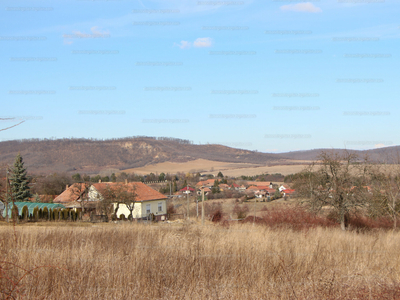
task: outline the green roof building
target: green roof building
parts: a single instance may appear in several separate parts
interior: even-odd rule
[[[19,215],[20,217],[22,214],[22,210],[25,205],[28,207],[29,214],[33,214],[34,207],[38,207],[38,209],[42,209],[42,211],[44,207],[48,207],[48,210],[52,209],[53,210],[56,208],[65,208],[65,206],[61,204],[57,203],[45,203],[25,202],[14,202],[14,205],[17,206]],[[12,213],[12,203],[9,203],[8,208],[8,215],[11,219]],[[3,217],[6,217],[6,209],[4,209],[3,213]]]

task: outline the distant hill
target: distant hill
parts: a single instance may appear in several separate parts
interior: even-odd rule
[[[216,144],[196,145],[187,140],[171,138],[139,137],[104,140],[84,139],[72,139],[42,140],[37,139],[8,141],[0,142],[0,165],[12,164],[19,151],[23,157],[26,165],[31,173],[77,172],[90,174],[99,172],[103,170],[120,170],[141,167],[151,164],[166,162],[186,162],[198,159],[204,159],[212,161],[238,163],[247,163],[261,165],[294,164],[298,161],[316,160],[321,151],[332,151],[332,149],[319,149],[304,151],[299,151],[277,154],[265,153],[233,148]],[[393,155],[400,150],[399,146],[362,151],[354,151],[361,156],[368,154],[371,160],[393,162]],[[345,151],[342,149],[335,149],[335,151]]]
[[[281,161],[281,156],[277,154],[270,154],[232,148],[220,145],[194,145],[190,141],[170,138],[137,137],[108,140],[92,140],[88,139],[26,140],[5,141],[0,143],[0,164],[12,164],[16,155],[20,152],[30,172],[37,173],[60,172],[80,172],[95,173],[105,169],[113,169],[120,170],[144,166],[150,164],[165,162],[185,162],[201,158],[213,161],[248,163],[259,164],[264,164]]]
[[[346,151],[357,154],[360,159],[363,159],[364,157],[368,157],[369,161],[373,162],[390,163],[400,162],[400,146],[392,146],[388,147],[366,150],[356,150],[334,149],[317,149],[301,151],[296,151],[284,153],[280,153],[281,156],[292,160],[306,160],[310,161],[317,160],[319,155],[323,152],[331,152],[333,151],[342,154]]]

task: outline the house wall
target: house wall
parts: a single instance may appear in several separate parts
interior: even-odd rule
[[[88,193],[88,200],[91,201],[96,201],[103,200],[103,197],[101,195],[94,186],[90,186]]]
[[[153,213],[157,218],[157,216],[166,215],[167,213],[166,200],[156,200],[152,201],[146,201],[142,203],[142,217],[147,217],[148,215],[148,213],[146,211],[146,207],[149,203],[150,205],[150,213]],[[159,212],[158,209],[158,203],[162,203],[162,211]]]
[[[134,210],[133,210],[132,214],[134,218],[141,218],[142,216],[142,207],[141,209],[142,203],[140,202],[136,202],[134,206]],[[126,218],[129,216],[130,212],[126,205],[124,204],[120,204],[119,207],[117,214],[117,217],[120,218],[120,214],[124,214]],[[114,212],[117,205],[118,204],[114,203]]]
[[[136,202],[134,208],[133,213],[132,213],[134,218],[144,218],[148,216],[148,213],[146,212],[146,208],[149,203],[150,205],[150,213],[153,213],[157,218],[157,216],[166,215],[167,213],[167,209],[166,200],[151,200],[153,201]],[[120,204],[117,214],[118,219],[122,213],[123,214],[127,217],[128,217],[130,213],[128,209],[125,204]],[[158,203],[162,203],[162,210],[158,212]],[[116,204],[114,202],[114,209],[116,208]]]

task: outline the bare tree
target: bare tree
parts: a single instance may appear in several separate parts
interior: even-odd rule
[[[114,215],[116,216],[121,204],[125,205],[130,212],[128,219],[133,221],[133,210],[134,210],[137,197],[134,186],[130,184],[118,183],[114,183],[112,184],[106,184],[105,188],[102,192],[104,204],[106,205],[111,204],[115,204]]]
[[[85,212],[85,210],[89,201],[89,191],[91,184],[90,182],[83,182],[81,183],[74,183],[71,187],[71,191],[72,195],[76,200],[76,201],[80,203],[82,212],[81,217],[82,220],[82,216]]]
[[[318,161],[313,163],[296,178],[293,186],[299,194],[304,197],[312,210],[319,211],[324,207],[330,207],[337,214],[342,230],[346,230],[348,226],[349,214],[359,208],[368,206],[368,201],[369,195],[366,187],[369,177],[369,173],[367,165],[367,160],[360,162],[357,156],[351,152],[345,151],[343,154],[322,152]]]
[[[380,216],[384,215],[389,216],[393,221],[393,228],[396,229],[397,225],[397,220],[400,215],[400,156],[398,152],[392,159],[393,164],[385,164],[375,165],[371,173],[373,192],[374,197],[371,202],[370,213],[375,216]]]

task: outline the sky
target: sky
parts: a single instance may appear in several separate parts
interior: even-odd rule
[[[155,0],[2,0],[0,6],[0,141],[36,138],[89,138],[104,139],[137,136],[171,137],[190,140],[197,144],[221,144],[232,147],[274,153],[322,148],[369,149],[400,144],[396,128],[400,128],[399,79],[400,0],[315,0],[307,2],[291,0],[245,0],[241,1]]]

